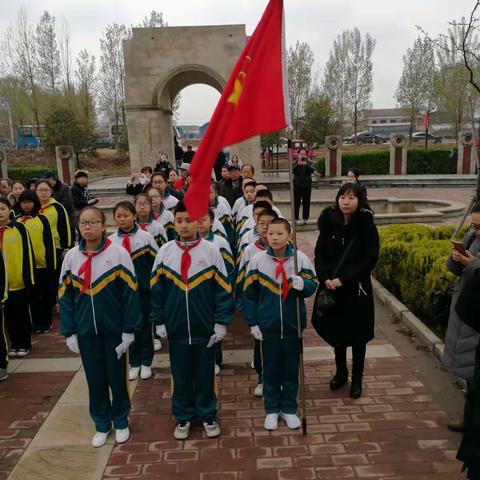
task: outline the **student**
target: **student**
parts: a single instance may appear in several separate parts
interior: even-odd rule
[[[189,436],[191,423],[195,416],[199,417],[209,438],[218,436],[221,431],[216,419],[216,397],[214,389],[214,369],[216,348],[210,348],[225,337],[227,325],[231,323],[233,310],[232,291],[222,257],[217,247],[210,242],[198,237],[198,223],[191,219],[184,204],[180,202],[175,210],[175,226],[180,240],[169,242],[160,249],[153,268],[151,281],[152,293],[152,305],[151,320],[156,326],[156,333],[163,338],[169,337],[169,352],[173,383],[172,408],[177,422],[174,433],[175,439],[184,440]]]
[[[3,308],[7,299],[8,295],[6,272],[3,256],[0,249],[0,322],[1,331],[0,334],[0,381],[5,381],[8,377],[7,369],[8,365],[8,346],[6,334],[5,320],[4,315]]]
[[[241,217],[241,213],[244,208],[249,205],[253,203],[255,199],[255,191],[256,181],[249,179],[244,179],[242,183],[243,196],[238,199],[235,203],[232,209],[232,216],[236,225]]]
[[[21,194],[25,189],[25,187],[22,182],[18,181],[14,181],[12,185],[12,191],[8,197],[8,198],[12,205],[12,209],[16,217],[19,213],[19,198]]]
[[[138,283],[138,288],[142,310],[141,323],[135,333],[135,340],[129,348],[129,358],[130,362],[129,379],[136,380],[140,374],[141,380],[147,380],[152,376],[151,368],[154,352],[151,325],[149,321],[150,309],[150,276],[158,248],[152,235],[138,227],[136,220],[137,215],[134,205],[128,201],[121,201],[116,204],[113,211],[115,221],[119,228],[116,232],[109,236],[109,240],[124,247],[130,255],[133,263]]]
[[[198,231],[200,236],[216,245],[222,256],[231,286],[233,286],[235,278],[235,261],[229,244],[227,240],[221,236],[214,234],[211,230],[215,218],[213,210],[209,208],[208,214],[198,219]],[[218,345],[216,357],[215,374],[218,375],[220,371],[220,366],[223,360],[221,342],[219,342]]]
[[[245,275],[250,261],[254,255],[266,249],[267,245],[267,230],[269,225],[273,220],[278,218],[278,215],[270,208],[268,202],[257,202],[264,205],[260,205],[261,210],[259,212],[257,207],[255,208],[257,219],[257,223],[256,230],[258,230],[258,234],[245,249],[241,258],[238,269],[238,273],[236,281],[236,305],[239,310],[243,310],[243,290]],[[256,371],[258,376],[258,383],[254,390],[254,395],[261,397],[263,394],[262,373],[261,350],[260,342],[254,338],[254,352],[253,367]],[[244,235],[250,235],[251,231]]]
[[[151,188],[148,192],[149,197],[152,199],[152,213],[153,219],[159,221],[164,228],[166,232],[168,240],[169,241],[176,238],[176,234],[174,226],[174,217],[172,212],[166,209],[162,202],[163,198],[161,191],[155,188]]]
[[[39,213],[40,209],[40,202],[36,193],[30,190],[24,190],[19,198],[19,216],[17,220],[26,226],[32,244],[35,263],[35,271],[36,285],[35,294],[32,299],[31,308],[33,332],[37,334],[46,333],[50,331],[52,322],[52,310],[53,304],[52,299],[55,292],[52,292],[52,286],[56,279],[55,275],[56,265],[55,245],[50,224],[46,216]]]
[[[258,228],[258,220],[259,214],[265,210],[272,211],[271,204],[265,201],[260,200],[256,202],[253,207],[253,217],[255,224],[254,228],[248,231],[243,235],[238,243],[239,245],[237,259],[237,264],[239,264],[242,257],[244,251],[247,246],[254,244],[258,240],[260,236]],[[279,216],[274,211],[276,218]]]
[[[158,172],[157,172],[152,175],[151,182],[151,187],[158,189],[163,196],[163,204],[167,210],[173,210],[178,202],[179,200],[176,195],[179,195],[177,191],[175,196],[171,193],[175,192],[175,189],[169,187],[167,183],[168,176]]]
[[[146,191],[148,188],[152,175],[152,168],[149,166],[144,166],[139,173],[133,174],[126,186],[126,194],[130,195],[135,196]]]
[[[151,197],[147,194],[140,194],[135,197],[134,204],[137,216],[137,224],[142,230],[148,232],[155,240],[159,248],[168,241],[167,234],[162,224],[153,218],[152,203]]]
[[[54,280],[53,291],[56,292],[59,278],[62,261],[62,257],[64,250],[68,249],[73,245],[71,225],[66,211],[64,207],[52,197],[52,189],[47,180],[42,179],[37,182],[36,192],[41,204],[40,212],[47,217],[51,227],[56,249],[56,270]]]
[[[240,221],[237,224],[237,235],[240,240],[243,234],[250,230],[254,228],[255,224],[252,213],[253,211],[253,204],[247,206],[243,209]],[[256,190],[255,197],[255,203],[260,200],[268,202],[271,206],[271,207],[277,214],[280,218],[284,218],[281,212],[273,203],[273,196],[270,190],[266,189]],[[256,188],[260,187],[258,183]]]
[[[10,220],[11,211],[11,203],[3,196],[0,200],[0,242],[7,273],[7,279],[8,297],[5,304],[4,313],[8,335],[11,342],[9,356],[25,357],[31,349],[31,319],[29,305],[29,301],[35,286],[35,266],[32,246],[25,225],[14,220]]]
[[[66,337],[66,343],[70,351],[81,354],[89,391],[89,411],[96,428],[96,432],[92,439],[92,446],[98,448],[105,444],[113,422],[115,430],[115,440],[119,443],[125,443],[130,435],[128,416],[131,407],[126,373],[127,365],[127,358],[125,354],[135,338],[133,333],[140,327],[141,311],[137,283],[131,258],[125,249],[105,238],[105,215],[98,207],[89,206],[80,212],[78,225],[82,238],[79,245],[73,248],[66,254],[62,267],[59,295],[60,316],[61,324],[60,333]]]
[[[233,225],[232,220],[230,213],[230,207],[225,206],[223,203],[218,200],[218,187],[216,182],[211,182],[210,189],[209,200],[209,204],[210,208],[214,211],[215,218],[218,219],[225,229],[230,244],[233,248],[235,241],[235,237]]]
[[[266,430],[276,430],[278,426],[278,417],[282,418],[289,428],[296,429],[302,425],[296,413],[297,409],[299,350],[297,319],[297,299],[300,299],[301,329],[306,327],[306,311],[304,299],[314,294],[318,284],[313,264],[304,253],[297,251],[298,265],[298,276],[294,270],[293,250],[289,243],[291,236],[290,224],[284,219],[275,219],[270,224],[267,231],[268,249],[253,256],[249,263],[244,286],[244,300],[245,318],[250,327],[252,336],[262,342],[263,374],[263,390],[266,415],[264,426]]]

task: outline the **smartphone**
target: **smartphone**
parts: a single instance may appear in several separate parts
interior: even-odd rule
[[[466,255],[466,251],[461,241],[457,241],[453,240],[451,241],[454,249],[463,255]]]

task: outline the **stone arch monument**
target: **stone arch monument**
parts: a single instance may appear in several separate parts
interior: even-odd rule
[[[219,26],[141,28],[132,28],[132,37],[124,42],[125,72],[125,91],[131,170],[138,171],[142,166],[155,164],[155,153],[160,149],[168,154],[170,160],[174,165],[174,138],[172,124],[172,104],[176,95],[187,86],[200,83],[209,85],[221,92],[247,40],[245,25],[225,25]],[[249,161],[260,171],[260,139],[256,137],[247,141],[230,147],[231,154],[237,153],[244,163]]]

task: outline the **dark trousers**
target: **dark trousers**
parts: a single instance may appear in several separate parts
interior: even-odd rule
[[[221,341],[216,344],[215,362],[219,367],[221,365],[223,361],[222,342],[223,341]]]
[[[22,349],[31,349],[31,335],[32,329],[29,305],[29,300],[26,289],[11,291],[8,292],[8,298],[5,304],[4,312],[7,330],[11,344],[11,349],[17,350]]]
[[[36,276],[35,295],[32,299],[31,304],[31,308],[33,328],[34,331],[38,330],[41,331],[47,330],[51,328],[52,318],[52,288],[54,272],[51,272],[46,269],[36,269]]]
[[[366,344],[360,344],[352,346],[352,378],[360,379],[363,377],[364,365],[366,353]],[[337,371],[343,371],[347,370],[347,347],[334,347],[335,356],[335,360]]]
[[[297,402],[299,366],[299,341],[297,337],[279,338],[264,338],[261,343],[263,360],[263,383],[264,405],[267,414],[283,412],[289,414],[296,414],[297,410]]]
[[[254,339],[254,367],[257,373],[258,377],[258,383],[263,383],[262,376],[262,351],[261,342],[258,340]]]
[[[303,204],[302,217],[303,220],[308,220],[310,215],[311,188],[311,186],[302,186],[302,187],[294,185],[294,200],[295,220],[299,220],[300,205]]]
[[[123,355],[118,360],[115,349],[121,342],[121,334],[105,335],[101,334],[93,335],[78,336],[79,346],[88,386],[89,394],[89,412],[95,424],[96,431],[106,433],[111,429],[112,421],[115,429],[125,429],[128,425],[128,416],[131,406],[126,373],[127,363],[127,356]]]
[[[0,334],[0,368],[6,369],[8,364],[8,349],[7,338],[3,308],[0,308],[0,323],[1,321],[0,329],[1,327]]]
[[[215,377],[215,363],[216,345],[206,349],[207,342],[191,345],[169,340],[169,353],[173,382],[172,409],[177,421],[190,421],[197,415],[203,423],[216,419],[216,397],[214,389]]]
[[[53,275],[51,280],[52,290],[52,305],[55,305],[57,302],[57,296],[60,276],[61,272],[62,262],[63,249],[56,249],[55,253],[56,257],[56,268]]]
[[[147,366],[151,366],[154,354],[151,322],[149,322],[150,306],[150,295],[141,294],[140,297],[142,309],[142,320],[140,329],[135,332],[135,340],[129,348],[129,361],[131,367]]]

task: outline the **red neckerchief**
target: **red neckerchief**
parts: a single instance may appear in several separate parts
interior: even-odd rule
[[[266,248],[261,242],[260,244],[260,240],[256,240],[255,242],[255,246],[260,250],[266,250]]]
[[[47,204],[44,206],[40,208],[39,213],[42,214],[43,214],[46,209],[55,202],[51,202],[51,199],[50,199],[48,204]]]
[[[147,230],[148,222],[146,223],[141,223],[139,224],[140,228],[144,231],[149,231]]]
[[[5,231],[7,226],[5,225],[1,226],[0,227],[0,249],[2,248],[3,244],[3,239]]]
[[[30,215],[22,215],[19,219],[19,220],[22,224],[26,224],[26,223],[29,219],[33,219],[34,217]]]
[[[200,242],[202,238],[200,238],[188,246],[183,245],[178,241],[176,242],[180,249],[184,250],[183,251],[181,259],[181,274],[185,283],[188,288],[189,284],[188,277],[188,272],[191,265],[191,259],[190,250],[197,246]]]
[[[106,239],[103,245],[100,250],[92,252],[88,252],[82,251],[82,252],[87,258],[81,265],[78,273],[80,278],[83,273],[84,275],[82,284],[82,288],[80,293],[84,293],[89,287],[91,283],[91,268],[92,258],[105,250],[111,243],[110,239]]]
[[[281,275],[282,298],[283,303],[286,299],[289,292],[289,288],[287,276],[284,268],[284,264],[288,259],[289,257],[281,259],[275,257],[271,257],[277,265],[275,271],[275,280]]]
[[[123,234],[122,246],[127,250],[130,255],[131,253],[131,248],[130,237],[129,233],[124,233],[126,234]]]

